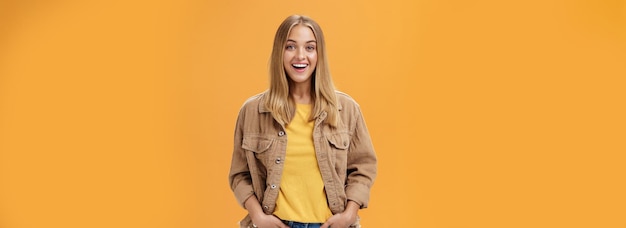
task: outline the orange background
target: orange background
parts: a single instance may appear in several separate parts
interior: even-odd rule
[[[267,88],[267,65],[274,33],[284,17],[296,13],[309,15],[320,23],[326,35],[331,68],[337,88],[351,94],[361,105],[380,159],[379,176],[373,189],[370,208],[361,211],[363,227],[626,227],[626,1],[614,0],[588,0],[476,1],[442,0],[347,2],[343,1],[37,1],[1,0],[0,5],[0,228],[81,227],[233,227],[246,212],[238,206],[227,183],[235,118],[244,99]]]

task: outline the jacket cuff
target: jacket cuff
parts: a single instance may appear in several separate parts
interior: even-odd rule
[[[238,184],[234,190],[234,192],[235,196],[239,204],[244,208],[245,208],[245,202],[250,196],[254,195],[254,192],[252,186],[248,184],[240,183],[239,186]]]
[[[353,184],[348,184],[346,187],[346,192],[347,200],[350,200],[355,202],[360,205],[360,209],[367,208],[370,194],[370,188],[367,186],[363,184],[355,183],[351,183]]]

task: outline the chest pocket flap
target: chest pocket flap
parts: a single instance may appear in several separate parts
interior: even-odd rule
[[[329,136],[327,136],[327,138],[331,145],[333,145],[335,148],[344,150],[349,148],[350,143],[350,139],[349,134],[345,133],[336,133],[338,134],[333,134]]]
[[[255,152],[256,153],[262,153],[268,150],[272,144],[274,140],[258,136],[244,136],[242,144],[242,148],[246,150]]]

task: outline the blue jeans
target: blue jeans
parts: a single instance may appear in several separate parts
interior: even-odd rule
[[[291,228],[317,228],[321,227],[322,223],[303,223],[291,221],[287,221],[283,220],[283,222]]]

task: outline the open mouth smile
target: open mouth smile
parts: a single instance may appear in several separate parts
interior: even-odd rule
[[[297,72],[301,73],[305,71],[308,66],[308,64],[304,63],[295,63],[297,64],[292,64],[292,66],[295,70]]]

